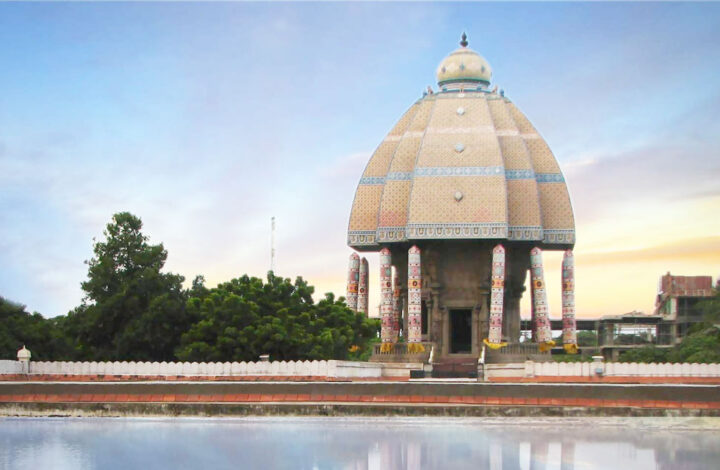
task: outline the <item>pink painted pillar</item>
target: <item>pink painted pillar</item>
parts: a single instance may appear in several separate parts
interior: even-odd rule
[[[353,252],[350,256],[348,273],[347,290],[347,295],[346,300],[348,307],[357,312],[358,302],[358,289],[359,267],[360,262],[357,253]]]
[[[408,305],[407,309],[408,313],[408,352],[423,352],[421,332],[422,332],[422,280],[421,257],[421,250],[416,246],[412,246],[408,252]]]
[[[401,291],[401,284],[396,268],[393,272],[393,305],[392,303],[393,311],[393,342],[397,342],[400,334],[402,320],[401,319],[402,302]]]
[[[493,250],[492,262],[491,289],[491,296],[488,338],[485,340],[485,344],[491,348],[496,349],[500,348],[506,345],[502,340],[503,309],[504,305],[505,260],[505,250],[503,246],[499,244]]]
[[[533,293],[533,308],[535,316],[536,340],[539,345],[541,351],[546,351],[553,347],[555,343],[552,339],[552,334],[549,315],[542,260],[542,250],[536,247],[530,251],[531,273],[531,277]]]
[[[360,259],[359,272],[359,283],[358,290],[357,311],[360,313],[368,314],[369,300],[368,294],[369,282],[369,267],[367,259],[364,257]]]
[[[575,313],[574,282],[574,256],[572,250],[566,250],[563,257],[562,268],[562,307],[563,329],[563,346],[566,351],[571,354],[575,354],[578,350],[577,341]]]
[[[381,317],[381,338],[382,346],[381,350],[388,351],[392,349],[393,336],[392,313],[393,308],[392,303],[392,279],[391,254],[389,248],[383,248],[380,252],[380,273],[381,295],[380,311]]]

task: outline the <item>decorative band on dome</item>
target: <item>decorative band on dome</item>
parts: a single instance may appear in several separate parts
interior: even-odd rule
[[[575,244],[575,229],[543,229],[544,243],[554,244],[558,243],[565,244]]]
[[[508,238],[509,240],[520,241],[539,241],[543,240],[543,227],[539,226],[512,226],[512,225],[507,228],[509,229]]]
[[[560,173],[537,173],[536,178],[537,182],[542,183],[564,183],[565,181],[563,175]]]
[[[406,231],[408,239],[503,239],[507,238],[508,232],[508,224],[500,222],[490,222],[488,223],[436,223],[414,224],[407,224]]]
[[[505,169],[505,175],[506,179],[510,180],[514,180],[531,179],[536,178],[535,172],[531,169]]]
[[[444,86],[452,84],[465,83],[473,83],[478,84],[489,85],[490,81],[485,79],[474,77],[463,77],[459,78],[455,78],[443,80],[438,82],[438,86]]]
[[[487,167],[419,167],[415,169],[415,176],[421,177],[434,176],[495,176],[503,174],[503,166],[489,166]]]
[[[413,172],[389,172],[386,177],[386,181],[408,181],[412,180],[413,176]]]
[[[362,177],[359,182],[359,185],[381,185],[385,183],[385,177],[381,176],[375,176],[371,177]]]

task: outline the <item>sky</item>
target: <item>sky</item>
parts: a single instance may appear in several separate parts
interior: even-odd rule
[[[684,275],[720,275],[720,3],[362,3],[0,3],[0,294],[48,317],[65,314],[80,303],[92,247],[115,212],[128,211],[142,218],[151,243],[163,243],[169,254],[165,269],[191,279],[202,273],[210,287],[246,273],[263,277],[270,267],[270,216],[276,216],[276,273],[291,278],[302,276],[315,286],[318,297],[329,291],[343,296],[349,254],[345,231],[356,186],[369,156],[402,114],[435,80],[436,65],[456,46],[462,31],[493,68],[493,79],[545,137],[566,176],[576,218],[576,304],[579,318],[652,310],[659,276],[668,271]],[[560,317],[560,253],[545,253],[551,317]],[[371,308],[379,302],[377,255],[370,254]],[[523,315],[529,315],[529,301],[523,300]]]

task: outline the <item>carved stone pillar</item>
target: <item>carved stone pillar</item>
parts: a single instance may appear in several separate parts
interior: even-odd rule
[[[354,252],[350,255],[348,274],[347,287],[347,293],[346,300],[348,307],[355,311],[358,311],[358,292],[359,270],[360,262],[358,254]]]
[[[422,319],[422,283],[421,254],[420,249],[416,246],[412,246],[408,252],[408,343],[421,343]]]
[[[574,284],[574,258],[572,250],[567,250],[564,254],[562,265],[562,304],[563,332],[563,347],[569,354],[574,354],[578,352],[577,341],[575,313]]]
[[[539,343],[541,351],[545,351],[551,348],[554,344],[549,317],[549,311],[547,301],[542,260],[542,250],[536,247],[531,250],[531,275],[533,294],[533,309],[535,318],[537,342]]]
[[[401,293],[402,305],[401,316],[402,322],[401,320],[403,334],[404,338],[408,336],[408,288],[401,288]]]
[[[393,308],[392,303],[392,280],[391,253],[388,248],[383,248],[380,252],[380,268],[381,300],[380,304],[381,324],[381,342],[383,343],[381,349],[386,351],[392,349],[393,336],[392,313]]]
[[[368,290],[369,288],[369,265],[367,260],[364,256],[360,261],[359,270],[359,278],[357,307],[357,311],[366,315],[368,314],[369,302]]]
[[[505,250],[503,246],[499,244],[493,249],[491,279],[491,287],[490,310],[488,330],[488,335],[485,344],[491,348],[496,349],[501,348],[507,344],[502,341],[503,319],[504,295],[505,271]]]
[[[397,342],[400,336],[401,324],[402,321],[401,316],[402,308],[401,285],[401,281],[399,277],[397,269],[395,269],[393,275],[392,309],[393,342]]]

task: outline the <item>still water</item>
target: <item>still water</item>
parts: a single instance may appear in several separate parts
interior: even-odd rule
[[[679,425],[677,421],[577,419],[573,420],[401,418],[221,418],[212,419],[172,418],[163,419],[124,418],[0,418],[0,468],[5,469],[111,470],[118,469],[350,469],[354,470],[435,469],[545,470],[556,469],[720,469],[720,430],[715,422],[694,425],[692,420]]]

